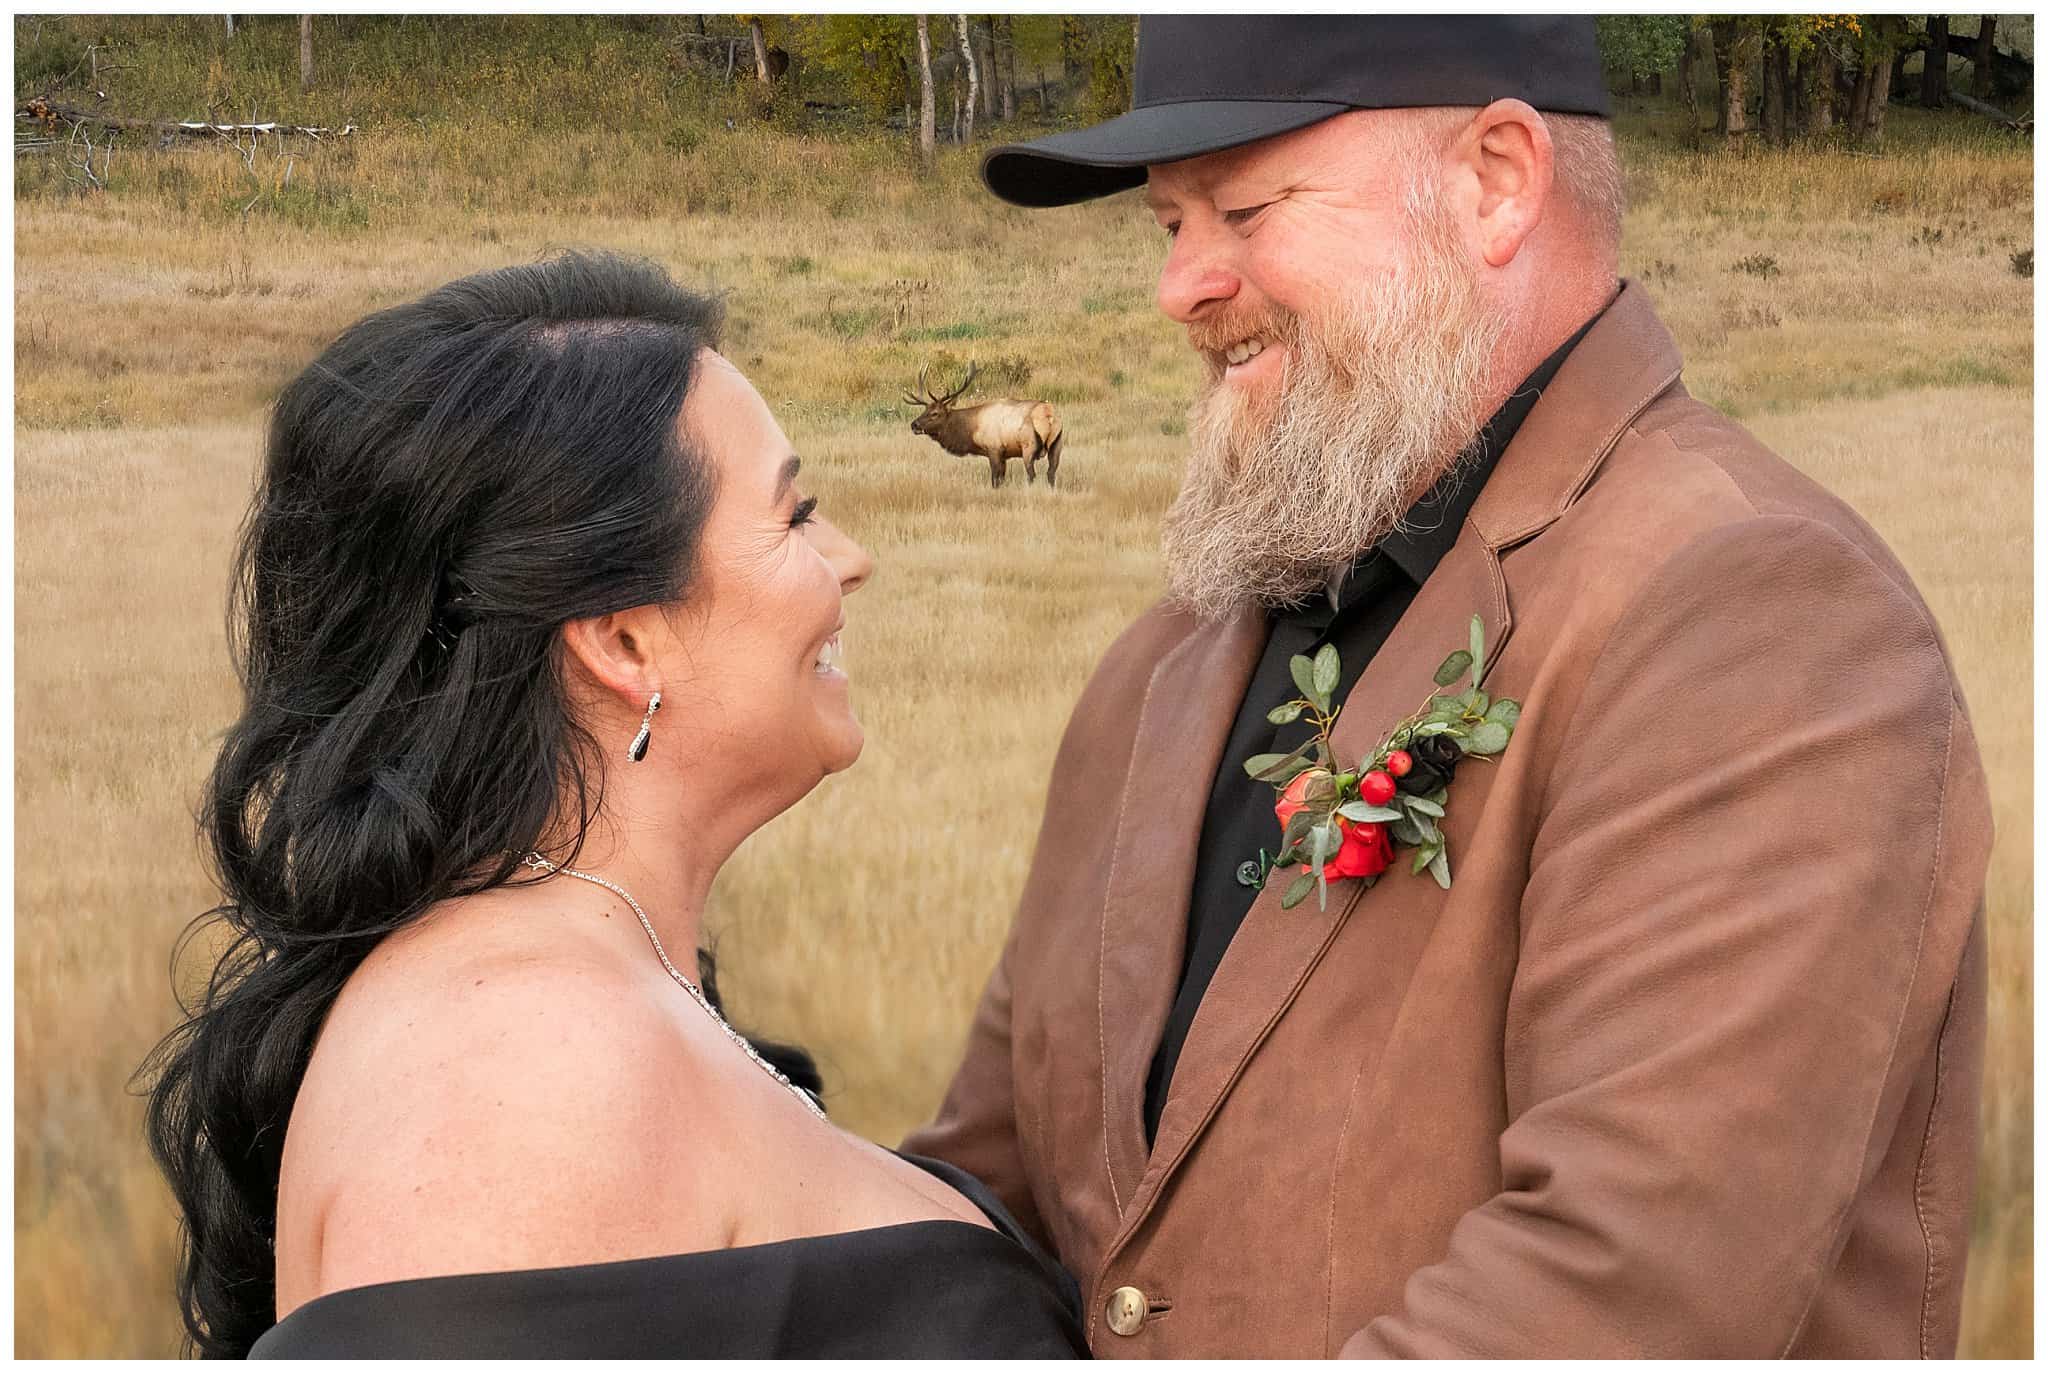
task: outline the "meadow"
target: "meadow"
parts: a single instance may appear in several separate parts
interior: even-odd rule
[[[738,1022],[809,1045],[823,1061],[837,1120],[888,1144],[935,1107],[1023,881],[1061,728],[1097,656],[1160,589],[1153,528],[1176,486],[1195,361],[1150,298],[1164,242],[1132,196],[1041,214],[1006,209],[977,190],[970,151],[948,150],[921,176],[899,139],[667,108],[536,133],[524,123],[388,121],[321,145],[242,155],[223,144],[118,151],[109,191],[78,192],[57,157],[19,159],[16,217],[16,1354],[158,1356],[175,1350],[174,1213],[143,1147],[130,1075],[174,1018],[170,950],[185,923],[211,904],[190,813],[218,735],[237,710],[222,629],[227,554],[250,487],[267,398],[347,321],[455,276],[573,243],[628,249],[729,294],[731,354],[774,406],[826,511],[874,552],[878,574],[849,605],[848,664],[867,739],[864,757],[746,845],[719,881],[709,923]],[[1966,1354],[2032,1354],[2031,280],[2031,148],[1963,120],[1897,109],[1885,154],[1695,152],[1659,109],[1629,108],[1621,121],[1631,201],[1623,255],[1685,349],[1688,385],[1850,501],[1898,551],[1943,625],[1983,744],[1999,833],[1989,880],[1992,979],[1978,1208],[1966,1306]],[[923,365],[972,359],[1013,391],[1055,401],[1069,432],[1060,485],[988,487],[985,467],[910,436],[900,394]]]

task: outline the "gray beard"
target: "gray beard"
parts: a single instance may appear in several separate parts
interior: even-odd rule
[[[1493,368],[1506,323],[1481,294],[1448,221],[1418,210],[1408,263],[1385,279],[1364,284],[1317,319],[1292,319],[1284,375],[1269,395],[1248,397],[1213,374],[1190,412],[1190,459],[1181,489],[1165,520],[1163,545],[1170,602],[1205,619],[1226,620],[1253,606],[1290,606],[1325,588],[1331,576],[1395,530],[1410,505],[1470,450],[1486,418]]]

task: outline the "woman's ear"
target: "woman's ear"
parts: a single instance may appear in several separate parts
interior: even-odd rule
[[[640,710],[648,698],[663,688],[655,653],[657,638],[664,628],[657,607],[646,606],[565,622],[561,632],[567,653],[597,685]]]

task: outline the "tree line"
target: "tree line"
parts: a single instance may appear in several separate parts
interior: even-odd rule
[[[1129,15],[680,15],[520,21],[529,25],[597,24],[615,40],[658,57],[682,85],[715,93],[733,115],[901,130],[928,163],[941,141],[969,144],[995,124],[1055,125],[1111,118],[1131,106],[1140,35],[1137,18]],[[1651,15],[1600,17],[1595,25],[1612,89],[1683,102],[1695,141],[1787,143],[1816,136],[1878,146],[1890,104],[1954,105],[2017,127],[2030,128],[2032,62],[2010,47],[2032,28],[2019,18],[1869,15]],[[298,91],[316,91],[322,62],[345,63],[352,35],[379,23],[457,24],[480,57],[492,31],[464,19],[295,16]],[[86,49],[85,69],[69,73],[97,85],[97,49]],[[236,16],[206,22],[235,44]],[[26,98],[24,58],[17,52],[17,106]],[[242,26],[294,23],[294,16],[242,21]]]

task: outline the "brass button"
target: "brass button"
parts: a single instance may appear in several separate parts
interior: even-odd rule
[[[1107,1307],[1107,1323],[1115,1334],[1128,1337],[1137,1334],[1144,1324],[1148,1313],[1148,1301],[1143,1292],[1134,1287],[1127,1286],[1118,1289],[1111,1295]]]

